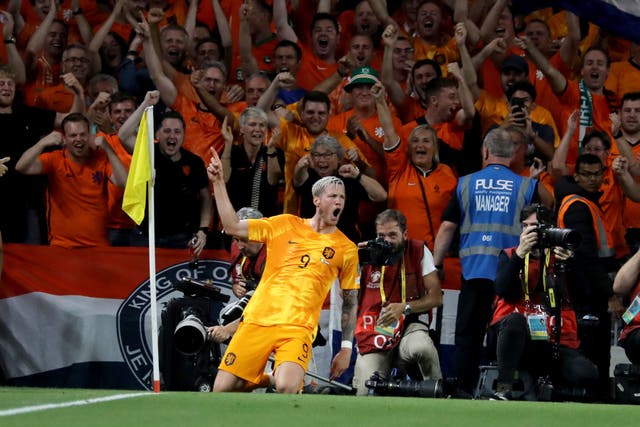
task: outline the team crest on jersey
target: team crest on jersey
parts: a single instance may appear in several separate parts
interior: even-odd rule
[[[367,288],[379,288],[380,286],[381,272],[378,270],[374,270],[370,272],[369,280],[367,283]]]
[[[231,366],[235,363],[237,356],[234,354],[236,353],[228,352],[225,357],[224,362],[226,366]]]
[[[335,254],[335,250],[333,248],[329,247],[325,247],[323,250],[322,254],[325,259],[331,259],[333,258]]]
[[[150,296],[149,281],[148,279],[136,288],[122,303],[118,309],[116,316],[117,320],[117,332],[121,355],[128,367],[131,375],[140,386],[148,390],[153,390],[153,366],[151,346],[151,335]],[[228,262],[215,259],[204,259],[199,261],[197,268],[192,268],[189,262],[178,263],[168,267],[156,273],[156,284],[158,311],[158,326],[161,326],[161,316],[163,308],[170,299],[184,296],[181,292],[174,290],[173,284],[185,275],[201,281],[211,280],[226,295],[232,296]]]
[[[92,180],[94,183],[99,185],[102,184],[102,183],[104,179],[103,173],[99,171],[97,171],[92,174]]]

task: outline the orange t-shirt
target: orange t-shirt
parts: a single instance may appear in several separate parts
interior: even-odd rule
[[[445,122],[434,125],[430,125],[436,132],[438,138],[440,139],[453,149],[459,151],[463,149],[464,135],[464,128],[457,125],[454,120],[450,122]],[[405,141],[408,141],[411,133],[418,125],[415,120],[402,126],[398,131],[399,136]]]
[[[538,70],[536,66],[527,58],[531,75],[533,78],[533,84],[536,91],[536,104],[550,110],[554,107],[554,103],[557,104],[557,100],[550,85],[548,80],[542,71]],[[552,66],[560,72],[567,80],[573,79],[571,67],[565,63],[558,52],[548,59]],[[558,123],[556,121],[556,127],[558,127]]]
[[[303,52],[301,64],[296,76],[298,84],[304,89],[308,91],[312,90],[320,83],[332,75],[337,69],[337,62],[330,64],[322,60],[315,56],[311,48],[301,45],[300,46]]]
[[[43,53],[37,58],[36,67],[36,74],[33,79],[28,80],[24,87],[23,91],[24,104],[31,106],[36,106],[36,101],[38,97],[44,89],[58,85],[61,81],[60,77],[61,73],[61,64],[49,64],[45,59]]]
[[[35,106],[41,108],[51,110],[60,113],[66,113],[70,111],[73,105],[74,95],[71,90],[67,88],[62,82],[54,86],[44,88],[37,96],[35,102]]]
[[[42,154],[38,157],[42,165],[42,173],[48,176],[48,219],[50,244],[68,248],[103,246],[108,246],[106,226],[108,197],[107,182],[112,174],[111,166],[105,153],[100,150],[96,150],[83,166],[68,158],[66,149],[57,151]]]
[[[413,46],[415,50],[414,56],[416,61],[423,59],[431,59],[438,63],[441,67],[442,75],[446,77],[448,72],[447,67],[448,63],[458,62],[460,59],[460,55],[455,38],[450,38],[446,44],[440,46],[423,41],[420,37],[416,37],[413,41]]]
[[[442,215],[455,191],[457,184],[457,178],[449,166],[440,164],[425,176],[412,165],[407,153],[408,140],[401,138],[400,144],[389,150],[385,150],[385,155],[389,180],[388,207],[401,210],[407,219],[408,238],[422,240],[433,251],[435,238],[441,223]],[[427,201],[430,215],[427,215],[427,209],[425,205],[420,183],[422,183]]]
[[[615,175],[612,169],[612,163],[613,157],[610,156],[607,162],[604,174],[602,185],[600,189],[603,193],[599,200],[599,203],[602,211],[605,228],[613,240],[611,243],[615,251],[615,256],[618,260],[630,252],[629,248],[626,243],[625,236],[626,230],[623,224],[623,215],[624,195],[622,188]]]
[[[186,125],[183,147],[184,148],[199,156],[207,165],[211,158],[210,148],[213,147],[220,154],[223,150],[225,142],[221,132],[221,123],[215,115],[211,112],[203,109],[197,104],[191,101],[186,97],[181,94],[178,94],[173,104],[170,108],[181,113],[185,121]]]
[[[177,92],[191,101],[197,103],[201,101],[199,96],[196,90],[191,83],[191,75],[183,73],[179,71],[176,71],[172,80],[172,81],[176,88]]]
[[[131,229],[135,227],[133,220],[122,210],[122,201],[124,192],[124,188],[119,187],[108,180],[108,209],[107,228],[120,229]],[[132,156],[127,151],[121,142],[117,134],[106,134],[100,131],[97,136],[103,136],[105,138],[127,170],[129,170]]]
[[[556,122],[560,124],[560,133],[563,135],[566,130],[568,117],[574,110],[579,109],[581,96],[580,95],[579,82],[568,80],[565,92],[556,98],[560,102],[555,103],[555,107],[551,110],[551,114],[556,118]],[[607,133],[613,142],[614,138],[611,134],[611,120],[609,116],[611,112],[607,99],[604,95],[592,93],[592,118],[593,124],[591,129],[586,130],[596,129]],[[573,166],[578,155],[579,139],[579,131],[576,130],[570,145],[566,163]]]
[[[616,62],[612,63],[607,81],[605,83],[605,87],[615,93],[618,101],[621,101],[622,97],[625,93],[640,91],[640,67],[627,60],[626,61]]]
[[[551,174],[546,171],[540,173],[537,179],[544,187],[549,193],[555,201],[555,196],[554,189],[555,183]],[[530,170],[527,166],[519,175],[526,177],[530,177]]]
[[[259,70],[264,71],[271,72],[275,70],[274,65],[274,52],[279,40],[275,34],[272,34],[271,36],[263,40],[256,41],[252,43],[252,56],[256,59]],[[239,52],[232,57],[231,71],[229,74],[229,81],[236,82],[236,83],[244,81],[248,76],[244,75],[241,66],[241,62]]]
[[[640,228],[640,202],[635,202],[625,196],[623,208],[623,224],[625,228]],[[640,141],[636,141],[634,144],[630,144],[634,155],[636,158],[640,156]],[[611,149],[611,157],[612,159],[620,155],[616,144],[614,143]],[[636,180],[640,181],[637,177]]]
[[[352,141],[364,156],[366,160],[376,172],[375,178],[384,186],[386,185],[386,163],[384,157],[382,157],[370,146],[357,135]],[[384,142],[385,136],[384,131],[378,119],[377,113],[372,116],[360,121],[367,132],[381,147]],[[337,133],[346,134],[348,120],[354,115],[354,111],[352,110],[331,117],[327,125],[327,130]],[[401,124],[397,117],[393,117],[394,127],[399,130]]]
[[[56,18],[64,21],[68,27],[68,44],[75,43],[85,44],[80,34],[75,18],[72,14],[71,0],[64,0],[59,7],[58,13]],[[92,28],[106,20],[106,16],[98,7],[96,1],[88,0],[80,0],[80,6],[83,11],[83,15]],[[22,1],[20,11],[26,23],[34,28],[40,25],[41,21],[30,1]]]
[[[410,123],[425,115],[426,109],[420,104],[420,100],[416,97],[412,96],[406,96],[403,102],[400,106],[396,107],[396,111],[399,117],[403,124]]]

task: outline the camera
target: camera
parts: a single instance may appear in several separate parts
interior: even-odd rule
[[[191,306],[187,306],[181,310],[181,319],[177,324],[174,330],[174,345],[179,352],[185,355],[193,355],[199,353],[203,347],[207,339],[207,327],[202,319],[207,316],[200,310]],[[201,282],[186,276],[182,276],[174,286],[174,288],[182,292],[186,296],[194,297],[204,299],[211,299],[222,302],[229,302],[230,296],[223,294],[219,288],[206,282]]]
[[[571,229],[556,228],[546,224],[539,224],[534,231],[538,234],[538,244],[540,248],[551,248],[557,246],[563,247],[569,249],[573,249],[579,245],[581,240],[581,236],[579,232]]]
[[[385,240],[382,236],[365,242],[366,245],[358,249],[359,262],[363,265],[391,265],[393,262],[393,245]]]
[[[369,390],[369,395],[386,396],[420,397],[435,398],[439,398],[444,396],[443,389],[443,380],[424,380],[420,381],[414,380],[386,380],[376,371],[369,380],[365,381],[365,385]]]
[[[163,390],[210,391],[221,359],[221,350],[220,345],[207,340],[208,327],[216,324],[221,310],[229,298],[219,287],[215,286],[209,281],[200,281],[184,275],[172,283],[173,288],[183,294],[181,297],[173,298],[167,302],[162,311],[159,335],[160,368]]]
[[[255,288],[251,289],[253,290],[248,290],[245,295],[238,300],[233,303],[229,304],[221,310],[219,323],[222,325],[226,325],[236,320],[241,317],[243,312],[252,296]]]

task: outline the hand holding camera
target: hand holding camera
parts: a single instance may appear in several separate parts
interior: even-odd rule
[[[522,232],[520,236],[520,241],[518,246],[516,249],[516,255],[521,258],[524,258],[527,254],[531,252],[533,248],[537,246],[538,240],[538,226],[534,225],[530,225],[525,227],[524,227]]]

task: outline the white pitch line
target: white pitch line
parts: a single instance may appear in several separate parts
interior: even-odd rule
[[[16,408],[4,410],[0,410],[0,417],[36,412],[40,411],[76,406],[82,406],[97,403],[119,400],[133,397],[146,396],[156,394],[149,392],[144,392],[142,393],[138,393],[120,394],[96,398],[87,399],[68,402],[56,403]]]

